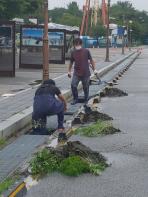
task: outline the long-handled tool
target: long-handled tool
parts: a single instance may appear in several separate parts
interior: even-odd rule
[[[95,79],[90,79],[90,85],[95,85],[108,84],[108,82],[104,81],[101,80],[98,73],[97,72],[93,75],[97,78],[96,79],[94,78]]]

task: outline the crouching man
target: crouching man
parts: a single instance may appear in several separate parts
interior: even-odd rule
[[[63,95],[62,96],[61,92],[58,87],[56,87],[55,81],[51,79],[47,80],[45,80],[41,86],[36,90],[34,99],[33,108],[32,120],[33,126],[33,131],[43,134],[47,133],[46,122],[47,116],[53,115],[57,115],[58,121],[58,130],[59,132],[58,141],[65,140],[67,139],[63,124],[64,122],[64,111],[66,111],[67,107],[67,105]],[[57,95],[57,99],[56,97]]]

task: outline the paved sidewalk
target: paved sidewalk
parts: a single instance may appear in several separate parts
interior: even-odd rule
[[[36,87],[29,87],[27,86],[27,81],[25,81],[26,84],[25,84],[28,89],[15,93],[15,91],[12,92],[9,90],[12,95],[12,96],[6,98],[1,96],[0,99],[0,123],[4,121],[10,117],[32,106],[34,93],[35,93]],[[104,62],[104,50],[96,49],[92,49],[92,55],[96,61],[100,61],[96,63],[97,70],[98,69],[99,69],[106,66],[119,59],[123,57],[124,57],[121,53],[121,49],[119,50],[112,49],[110,52],[111,58],[110,57],[110,62]],[[67,76],[67,73],[62,75],[63,69],[64,68],[58,68],[59,72],[59,73],[55,75],[55,73],[50,77],[53,78],[56,76],[55,80],[57,85],[63,91],[67,91],[70,87],[70,80]],[[10,81],[7,83],[12,84],[10,83],[14,84],[14,87],[17,87],[17,85],[22,83],[23,80],[21,82],[21,75],[24,80],[25,76],[22,76],[22,74],[20,69],[16,74],[17,75],[16,79],[10,78],[0,78],[0,84],[6,83],[6,80]],[[34,80],[37,80],[42,78],[38,78],[39,74],[37,70],[34,74],[35,77]],[[27,80],[28,78],[28,70],[25,72],[23,71],[26,76]],[[3,89],[6,87],[7,90],[7,85],[3,85]],[[126,56],[128,53],[128,51],[126,51]],[[66,72],[66,69],[64,69],[64,73]],[[33,74],[32,69],[31,72]],[[98,60],[102,59],[101,60],[101,61]],[[17,89],[12,89],[15,90]]]

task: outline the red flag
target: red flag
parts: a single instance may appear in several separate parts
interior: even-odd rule
[[[102,20],[104,25],[107,25],[108,20],[107,19],[107,6],[105,0],[102,0]]]

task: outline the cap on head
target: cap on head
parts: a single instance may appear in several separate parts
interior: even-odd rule
[[[74,41],[74,45],[77,46],[82,45],[82,39],[80,38],[76,38]]]
[[[51,79],[50,79],[43,81],[44,86],[45,84],[50,85],[55,85],[55,81]]]

